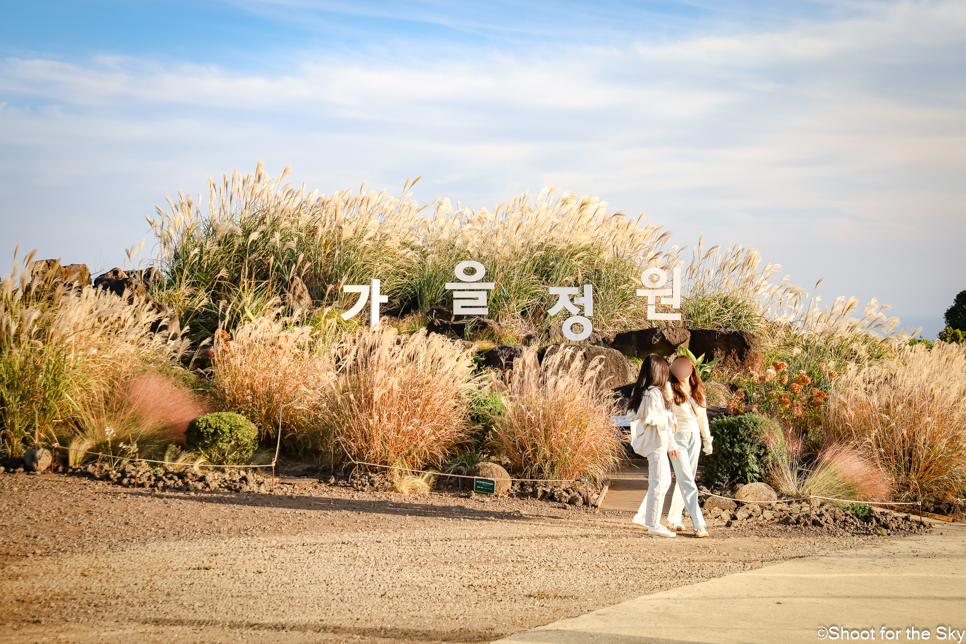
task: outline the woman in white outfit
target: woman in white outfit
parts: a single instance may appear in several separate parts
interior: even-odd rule
[[[706,455],[712,454],[712,439],[708,425],[705,388],[690,358],[679,354],[670,366],[671,409],[676,418],[677,426],[673,439],[679,450],[679,458],[671,458],[676,480],[668,513],[668,525],[677,532],[684,532],[683,509],[687,507],[696,536],[709,537],[700,507],[695,477],[701,446]]]
[[[678,451],[673,439],[674,419],[666,389],[669,373],[668,362],[658,355],[650,355],[644,360],[629,403],[627,417],[630,422],[632,447],[635,452],[648,459],[648,492],[632,522],[646,527],[650,536],[675,537],[676,533],[661,525],[660,519],[666,494],[671,483],[671,474],[667,456],[677,456]]]

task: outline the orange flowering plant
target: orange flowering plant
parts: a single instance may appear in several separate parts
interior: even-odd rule
[[[806,430],[815,427],[820,423],[832,381],[838,378],[838,373],[825,363],[819,364],[819,373],[811,375],[805,370],[800,370],[793,374],[789,372],[787,362],[775,361],[762,373],[752,371],[736,382],[738,388],[732,395],[727,405],[730,414],[742,414],[748,411],[765,414],[787,421],[789,425]]]

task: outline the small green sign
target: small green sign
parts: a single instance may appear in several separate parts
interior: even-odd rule
[[[479,478],[474,478],[474,492],[493,494],[495,493],[495,482],[493,479]]]

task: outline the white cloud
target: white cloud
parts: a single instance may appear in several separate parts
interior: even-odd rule
[[[897,310],[935,312],[944,309],[966,267],[957,242],[966,232],[966,192],[960,179],[966,170],[966,85],[963,70],[949,67],[950,55],[966,47],[966,3],[892,5],[834,23],[797,23],[780,32],[692,38],[683,42],[571,47],[512,53],[486,50],[419,61],[321,55],[309,51],[285,73],[273,75],[192,63],[172,64],[119,56],[82,61],[7,59],[0,66],[0,144],[3,148],[0,215],[11,233],[63,245],[87,243],[117,255],[144,232],[143,216],[175,189],[203,190],[206,177],[263,160],[278,170],[288,163],[313,186],[327,193],[368,180],[371,187],[398,189],[407,176],[426,175],[416,192],[426,202],[439,195],[489,208],[521,191],[556,184],[565,189],[600,195],[625,212],[647,211],[652,219],[683,232],[680,243],[690,243],[703,228],[712,238],[759,246],[769,260],[781,262],[801,284],[824,275],[829,289],[895,302]],[[926,287],[918,275],[886,276],[893,261],[910,256],[935,278]],[[98,230],[89,236],[56,222],[79,221]],[[24,222],[27,212],[46,222],[47,233]],[[118,221],[105,236],[102,220]]]

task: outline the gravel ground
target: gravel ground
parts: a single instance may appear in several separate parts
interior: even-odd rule
[[[0,474],[0,642],[102,642],[137,637],[139,642],[442,642],[482,642],[647,594],[791,559],[860,546],[878,537],[831,534],[812,527],[710,523],[711,540],[645,538],[627,514],[521,498],[496,498],[463,493],[404,495],[314,484],[279,485],[275,494],[146,491],[56,474]]]

